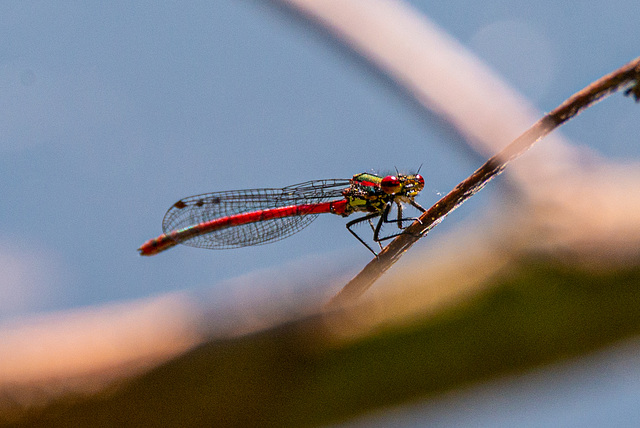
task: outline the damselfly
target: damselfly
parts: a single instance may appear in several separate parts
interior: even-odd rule
[[[163,234],[144,243],[139,249],[140,255],[147,256],[156,254],[178,244],[211,249],[235,248],[270,243],[292,235],[308,225],[321,213],[331,213],[346,217],[353,213],[359,212],[368,214],[346,223],[347,229],[376,256],[377,253],[351,228],[356,224],[368,222],[373,232],[373,241],[381,246],[381,242],[403,233],[405,222],[416,219],[403,216],[403,203],[407,203],[421,211],[426,211],[414,199],[424,186],[424,179],[420,174],[406,175],[400,174],[381,177],[373,174],[362,173],[354,175],[351,180],[343,179],[315,180],[277,189],[256,189],[216,192],[187,197],[175,203],[168,211],[163,220]],[[400,231],[382,237],[381,230],[385,223],[395,223]],[[397,217],[390,220],[389,215],[394,205],[397,210]],[[374,226],[373,219],[380,217]]]

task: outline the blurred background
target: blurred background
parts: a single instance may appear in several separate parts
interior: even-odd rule
[[[259,187],[280,187],[313,179],[348,178],[359,172],[420,171],[427,183],[417,202],[429,207],[541,116],[585,85],[637,57],[640,34],[633,1],[567,3],[547,1],[452,1],[441,4],[424,1],[327,2],[243,1],[86,4],[82,2],[16,2],[0,4],[0,368],[0,420],[21,423],[88,421],[91,414],[107,425],[122,417],[146,423],[159,415],[153,403],[176,402],[164,388],[182,391],[179,409],[165,406],[168,426],[215,422],[222,425],[314,425],[346,423],[350,426],[503,426],[632,426],[640,415],[640,361],[636,356],[640,298],[639,122],[637,105],[619,94],[591,109],[542,142],[429,234],[358,303],[335,313],[322,313],[323,304],[369,261],[371,255],[346,230],[340,216],[321,216],[301,233],[267,246],[215,252],[181,246],[152,258],[139,258],[135,248],[160,233],[163,214],[176,200],[196,193]]]

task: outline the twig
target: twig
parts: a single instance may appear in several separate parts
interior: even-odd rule
[[[640,101],[640,56],[624,66],[594,82],[572,96],[555,109],[543,117],[530,128],[484,164],[423,214],[417,220],[380,252],[378,256],[370,262],[329,301],[328,307],[340,305],[354,300],[362,294],[385,272],[419,239],[424,236],[450,213],[465,201],[479,191],[493,178],[500,174],[511,160],[519,156],[552,131],[584,110],[607,96],[631,84],[633,85],[625,91],[625,95],[633,95],[636,101]]]

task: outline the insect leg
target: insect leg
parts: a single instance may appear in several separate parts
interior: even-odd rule
[[[370,220],[381,215],[379,212],[375,212],[356,219],[351,221],[346,224],[346,227],[353,236],[357,239],[368,249],[377,257],[378,254],[353,230],[352,231],[351,227],[357,224],[366,221],[372,222]],[[376,233],[374,230],[374,241],[378,242],[380,241],[375,239]]]
[[[427,210],[420,205],[412,199],[412,200],[409,201],[410,204],[423,213],[427,211]]]
[[[402,234],[406,228],[402,227],[402,221],[420,221],[418,217],[409,217],[403,218],[401,204],[396,202],[398,206],[398,216],[396,220],[389,220],[388,217],[391,207],[391,202],[389,202],[385,208],[382,213],[381,218],[376,227],[374,234],[374,241],[379,243],[386,240],[394,238]],[[402,231],[401,232],[382,237],[379,236],[382,225],[382,223],[392,223],[397,222],[399,227]],[[421,212],[425,212],[426,210],[416,202],[410,199],[409,203]]]

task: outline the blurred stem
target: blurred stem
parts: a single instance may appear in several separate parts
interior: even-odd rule
[[[576,116],[583,110],[593,105],[607,96],[631,84],[624,95],[633,95],[636,101],[640,101],[640,56],[624,66],[592,83],[570,97],[559,106],[543,117],[525,132],[488,160],[477,170],[424,213],[417,220],[380,252],[378,256],[370,262],[328,303],[328,307],[335,307],[353,301],[361,295],[409,249],[415,242],[426,234],[456,208],[480,190],[493,178],[500,174],[511,160],[515,159],[529,149],[536,142],[564,123]]]

